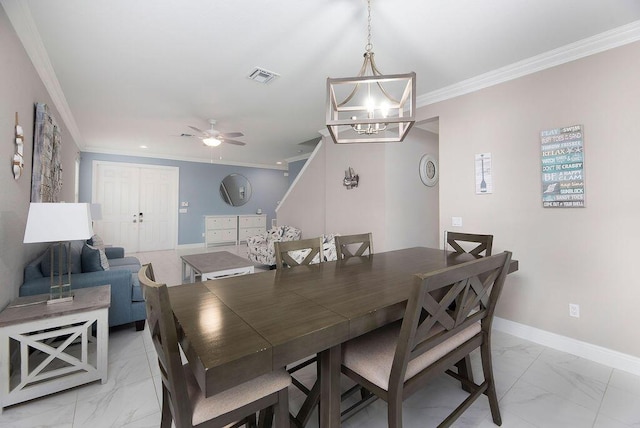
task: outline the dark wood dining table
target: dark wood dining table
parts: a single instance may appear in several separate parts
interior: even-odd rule
[[[350,339],[402,318],[414,273],[426,273],[471,260],[473,256],[424,247],[416,247],[337,261],[169,287],[170,300],[180,333],[182,347],[204,395],[209,396],[319,352],[320,380],[320,427],[336,427],[340,425],[340,385],[341,344]],[[518,261],[512,260],[510,272],[518,270]]]

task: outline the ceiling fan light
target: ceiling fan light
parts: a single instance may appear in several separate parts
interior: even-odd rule
[[[218,146],[223,142],[213,137],[203,138],[202,140],[204,144],[211,147],[216,147]]]

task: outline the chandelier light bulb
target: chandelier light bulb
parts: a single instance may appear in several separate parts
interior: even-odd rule
[[[383,102],[380,107],[381,114],[383,118],[387,118],[389,113],[389,105],[387,102]]]
[[[366,106],[368,113],[369,113],[371,117],[375,110],[375,104],[374,100],[370,97],[368,97],[366,102]]]

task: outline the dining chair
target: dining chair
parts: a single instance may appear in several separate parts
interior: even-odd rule
[[[335,238],[336,251],[338,260],[342,260],[350,257],[361,256],[366,252],[370,255],[373,254],[373,248],[372,233],[362,233],[364,234],[344,235],[336,235]],[[353,247],[358,244],[360,244],[354,252]]]
[[[491,256],[493,235],[472,234],[457,232],[452,232],[446,231],[446,242],[453,248],[455,252],[462,253],[468,253],[474,255],[481,255],[484,251],[484,256]],[[461,244],[463,242],[479,244],[468,251],[464,249]]]
[[[321,237],[316,238],[311,238],[292,241],[283,241],[274,243],[276,259],[276,269],[280,269],[284,267],[291,267],[301,265],[306,265],[324,260],[323,255],[323,242]],[[316,257],[318,261],[315,261]]]
[[[342,372],[388,403],[388,426],[394,428],[402,427],[402,402],[436,376],[444,372],[464,383],[473,392],[438,426],[449,427],[471,404],[483,394],[487,395],[494,423],[501,426],[501,419],[496,392],[491,359],[491,329],[496,305],[504,284],[511,258],[511,252],[506,251],[497,255],[485,257],[426,274],[416,274],[409,296],[403,320],[364,334],[342,345]],[[450,369],[454,364],[479,347],[484,377],[484,381],[480,385]],[[456,299],[460,302],[454,311],[449,310],[450,303]]]
[[[275,415],[275,426],[279,428],[289,427],[288,387],[291,383],[290,376],[284,369],[271,372],[209,397],[204,396],[188,364],[182,364],[177,330],[169,299],[167,285],[155,282],[152,264],[144,264],[138,272],[138,278],[141,285],[146,306],[146,314],[149,329],[156,352],[162,380],[162,401],[161,428],[170,428],[173,420],[176,428],[193,427],[212,428],[225,427],[231,424],[234,428],[243,425],[254,428],[256,424],[256,412],[261,411],[261,421],[267,427],[272,423],[264,415]]]
[[[279,270],[300,265],[308,265],[316,262],[315,257],[320,262],[324,260],[323,253],[323,241],[322,237],[318,237],[292,241],[274,242],[276,261],[276,269]],[[302,427],[306,425],[312,409],[319,403],[320,393],[320,386],[318,380],[318,375],[319,371],[317,366],[316,373],[316,379],[313,386],[309,388],[301,381],[292,375],[313,363],[317,363],[317,354],[305,358],[287,368],[288,373],[292,376],[292,384],[305,394],[306,398],[302,406],[302,410],[299,413],[307,416],[307,420],[301,420],[292,415],[295,424]]]

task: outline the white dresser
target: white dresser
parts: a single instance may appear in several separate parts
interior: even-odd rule
[[[211,216],[205,216],[205,243],[206,247],[223,244],[236,244],[238,237],[238,216],[232,215],[213,215]]]
[[[238,242],[246,242],[247,237],[260,234],[266,231],[266,214],[254,215],[238,215]]]

